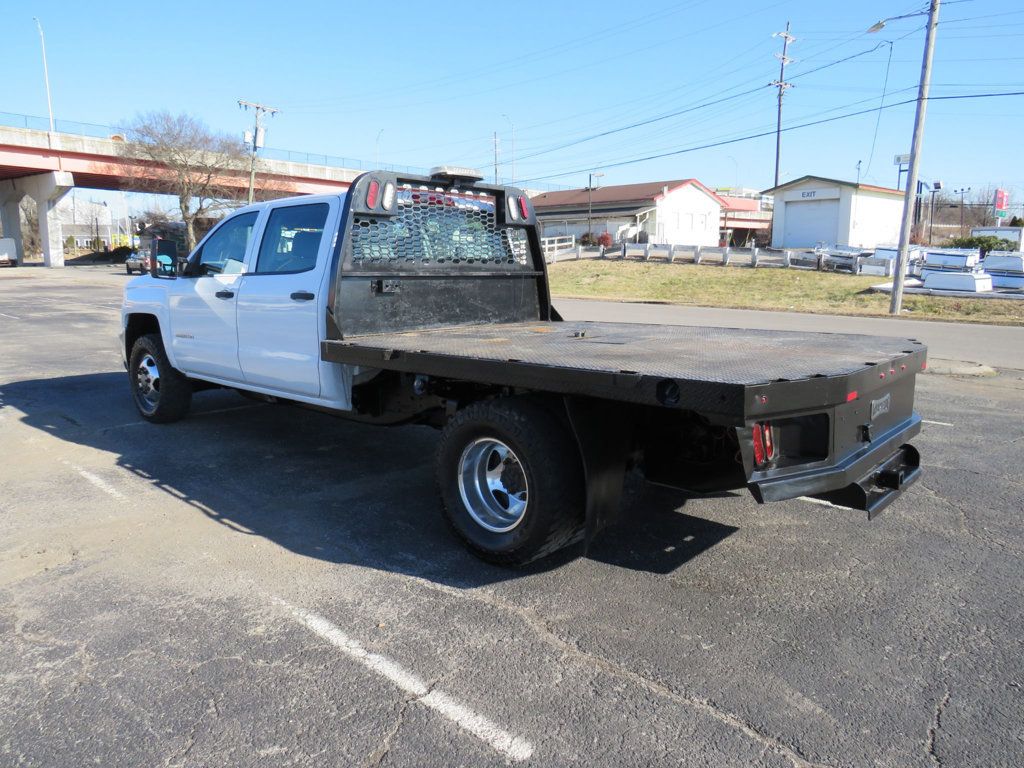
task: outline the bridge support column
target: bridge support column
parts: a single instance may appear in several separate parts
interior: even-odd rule
[[[37,205],[40,242],[45,267],[64,267],[62,226],[54,210],[58,201],[73,188],[74,182],[71,173],[64,171],[53,171],[16,180],[16,185],[22,187],[26,193],[33,197]]]
[[[15,193],[4,190],[0,194],[0,227],[4,238],[14,239],[16,256],[19,264],[23,264],[24,254],[20,215],[20,201],[23,195],[19,192]]]

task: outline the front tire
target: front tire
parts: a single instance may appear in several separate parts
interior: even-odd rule
[[[458,413],[444,429],[437,454],[437,480],[446,518],[453,530],[474,554],[491,563],[519,566],[534,561],[582,539],[584,530],[585,486],[580,452],[568,428],[556,414],[533,401],[521,397],[476,402]]]
[[[167,357],[159,334],[149,334],[139,337],[134,343],[129,363],[129,381],[136,407],[143,418],[154,423],[168,423],[182,419],[189,411],[192,394],[192,385],[186,376],[172,367]]]

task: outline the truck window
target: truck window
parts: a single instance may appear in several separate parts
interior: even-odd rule
[[[271,211],[259,251],[255,270],[257,274],[302,272],[314,269],[329,209],[327,202],[314,204],[280,207]]]
[[[236,274],[242,272],[245,254],[258,215],[257,212],[249,212],[229,219],[216,229],[200,249],[196,262],[196,271],[197,275],[220,274]]]
[[[455,268],[471,270],[475,268],[529,268],[530,263],[527,233],[521,228],[500,228],[496,222],[494,196],[468,192],[451,192],[405,187],[398,190],[396,198],[398,214],[386,218],[358,216],[354,218],[351,237],[352,265],[358,267],[402,266]]]

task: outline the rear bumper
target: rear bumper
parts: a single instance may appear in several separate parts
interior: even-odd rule
[[[803,496],[814,496],[842,506],[867,511],[870,518],[878,514],[906,488],[918,479],[921,473],[919,452],[906,442],[921,431],[921,417],[914,412],[910,418],[898,424],[870,444],[833,465],[778,475],[772,472],[758,473],[747,485],[758,502],[778,501]]]

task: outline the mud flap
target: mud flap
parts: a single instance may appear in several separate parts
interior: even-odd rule
[[[567,415],[582,456],[586,483],[586,518],[585,541],[587,547],[597,533],[616,519],[620,508],[628,459],[632,447],[635,421],[633,409],[624,404],[584,397],[566,396],[564,400]]]

